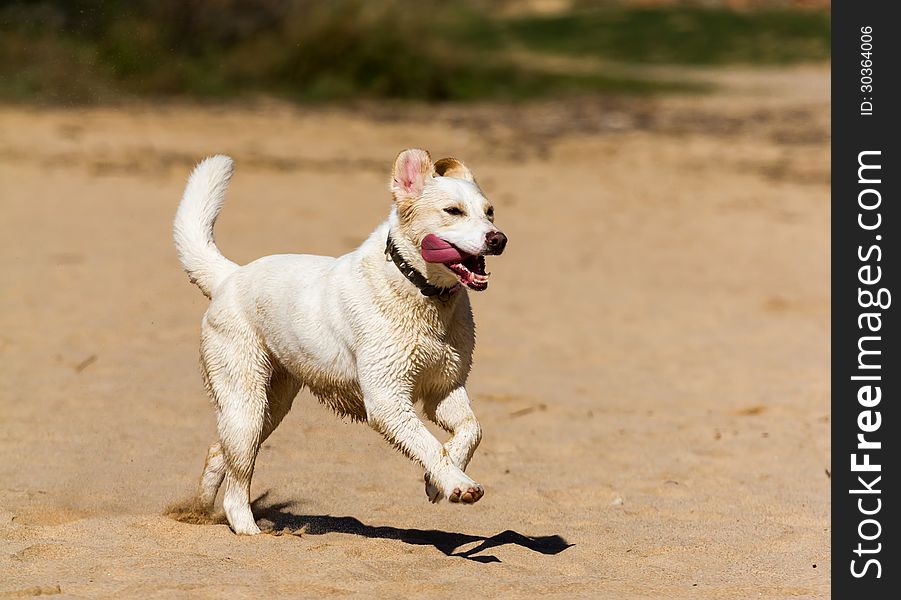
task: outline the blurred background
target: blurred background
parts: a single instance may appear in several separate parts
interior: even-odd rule
[[[82,597],[412,597],[416,596],[672,598],[821,598],[829,595],[829,349],[830,19],[828,1],[376,0],[0,0],[0,597],[59,593]],[[303,391],[285,421],[261,450],[253,486],[255,515],[264,529],[296,534],[237,538],[218,516],[200,525],[183,509],[217,432],[197,366],[199,322],[208,302],[180,271],[170,227],[188,172],[202,157],[219,152],[233,156],[237,167],[215,235],[223,254],[242,264],[275,252],[339,255],[356,247],[389,214],[389,170],[398,151],[411,146],[462,159],[472,169],[510,240],[503,256],[489,259],[490,289],[471,296],[479,333],[469,388],[485,437],[468,471],[487,491],[474,507],[428,504],[420,470],[365,426],[342,422]]]
[[[31,0],[0,3],[0,99],[23,102],[92,103],[152,98],[245,99],[264,94],[297,101],[329,101],[365,98],[428,101],[515,100],[589,93],[649,93],[669,91],[699,91],[700,86],[646,67],[672,65],[712,66],[793,64],[826,60],[829,50],[828,1],[751,0],[695,1],[526,0],[400,1],[333,0]]]

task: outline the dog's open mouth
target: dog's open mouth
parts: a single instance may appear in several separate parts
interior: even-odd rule
[[[463,261],[448,263],[444,263],[458,278],[461,284],[475,291],[484,291],[488,286],[489,273],[485,272],[485,260],[483,256],[479,256],[467,255]]]
[[[475,291],[482,291],[488,288],[489,273],[485,272],[485,261],[484,256],[465,253],[453,245],[433,234],[429,234],[423,240],[421,246],[421,254],[427,262],[442,264],[454,273],[462,285]]]

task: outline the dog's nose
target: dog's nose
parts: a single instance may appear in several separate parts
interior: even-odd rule
[[[499,255],[503,252],[507,242],[507,238],[505,234],[499,231],[496,230],[486,233],[486,243],[489,253]]]

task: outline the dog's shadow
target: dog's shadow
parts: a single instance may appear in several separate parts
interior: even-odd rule
[[[559,535],[532,537],[510,530],[488,537],[436,530],[405,529],[388,526],[376,526],[368,525],[353,517],[324,515],[300,515],[289,511],[296,504],[292,502],[271,503],[267,501],[268,491],[252,502],[252,509],[258,520],[263,520],[272,524],[271,530],[278,532],[286,530],[290,532],[300,531],[309,535],[320,535],[330,533],[352,534],[370,538],[393,539],[412,545],[431,545],[446,555],[483,563],[502,562],[499,558],[491,554],[479,554],[489,549],[510,544],[520,546],[545,555],[555,555],[573,546]],[[478,544],[467,550],[457,550],[472,543]]]

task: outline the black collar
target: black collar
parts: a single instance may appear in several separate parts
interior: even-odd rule
[[[459,283],[449,288],[444,288],[433,285],[429,283],[424,275],[406,261],[401,255],[389,234],[387,239],[386,250],[385,248],[386,259],[390,258],[402,274],[415,286],[420,290],[421,294],[427,297],[436,297],[443,301],[447,301],[460,287]]]

